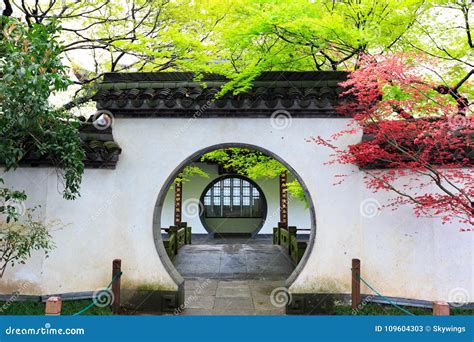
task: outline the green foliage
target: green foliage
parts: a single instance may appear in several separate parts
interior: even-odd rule
[[[420,65],[420,69],[425,73],[431,74],[432,78],[439,82],[453,86],[459,82],[474,65],[474,37],[472,33],[474,4],[471,0],[431,0],[425,4],[427,8],[416,17],[412,26],[406,33],[399,47],[404,51],[411,50],[419,52],[426,56],[433,57],[438,61],[437,65],[432,62]],[[472,81],[464,83],[459,90],[469,98],[474,98],[474,85]]]
[[[296,180],[291,181],[286,184],[286,188],[288,192],[292,197],[301,201],[305,203],[305,204],[308,209],[308,202],[304,191],[300,183],[295,179]]]
[[[79,98],[88,101],[95,88],[93,84],[106,71],[158,71],[169,70],[192,71],[200,75],[206,72],[227,75],[231,80],[222,91],[241,91],[250,87],[255,77],[263,71],[294,70],[352,70],[357,68],[362,54],[387,54],[399,51],[420,51],[426,55],[435,56],[444,64],[435,68],[447,83],[460,79],[472,65],[472,39],[467,39],[472,22],[472,0],[346,0],[342,1],[324,0],[175,0],[135,0],[131,3],[65,0],[60,2],[38,1],[33,7],[26,6],[19,0],[13,0],[14,15],[28,22],[44,23],[51,18],[56,18],[62,22],[61,38],[64,42],[63,53],[71,62],[76,79],[82,85]],[[473,88],[467,83],[463,86],[472,96]],[[84,102],[72,101],[71,107]],[[428,65],[425,71],[434,66]]]
[[[231,171],[248,177],[255,180],[255,179],[267,177],[268,178],[274,178],[279,176],[286,168],[280,163],[274,159],[258,151],[242,148],[230,148],[226,149],[221,149],[209,152],[200,157],[202,162],[214,162]]]
[[[61,60],[62,47],[57,41],[57,33],[60,28],[55,23],[27,25],[13,18],[2,18],[2,24],[0,58],[0,141],[0,161],[7,171],[16,169],[27,156],[43,157],[51,160],[58,170],[61,180],[64,184],[63,196],[67,199],[73,199],[78,195],[83,169],[83,152],[77,128],[79,123],[67,112],[55,110],[49,103],[49,96],[55,92],[66,90],[70,83]],[[4,273],[7,267],[25,263],[30,258],[32,251],[42,251],[47,255],[54,247],[47,225],[33,218],[33,210],[26,209],[25,204],[26,196],[24,192],[2,187],[0,191],[0,213],[2,220],[0,227],[0,278]],[[0,184],[5,182],[0,178]]]
[[[78,131],[78,123],[69,113],[55,110],[49,103],[48,99],[53,92],[65,90],[71,84],[66,75],[60,56],[62,49],[56,40],[56,34],[59,28],[54,22],[46,25],[34,24],[29,27],[17,20],[4,18],[4,27],[2,35],[2,46],[0,58],[0,134],[2,138],[0,142],[0,163],[5,165],[6,170],[15,169],[26,156],[31,153],[46,157],[52,161],[61,173],[61,179],[64,183],[64,198],[73,199],[78,195],[79,188],[83,171],[83,159],[84,153],[81,147]]]
[[[346,70],[357,67],[358,59],[362,53],[384,53],[401,45],[400,40],[414,23],[418,15],[431,8],[431,4],[421,0],[386,0],[382,1],[362,0],[335,1],[329,0],[296,0],[292,1],[280,0],[246,0],[232,1],[219,1],[220,6],[216,6],[214,1],[196,2],[195,14],[205,10],[208,15],[223,18],[214,29],[207,44],[203,47],[205,56],[210,56],[206,59],[178,61],[178,65],[195,70],[225,74],[233,81],[227,85],[227,89],[245,90],[250,86],[253,79],[262,71],[277,70]]]
[[[437,83],[455,85],[473,66],[473,50],[472,19],[473,5],[471,0],[384,0],[380,1],[364,0],[346,0],[342,1],[322,0],[219,0],[219,1],[193,1],[191,7],[194,18],[189,20],[188,28],[192,27],[198,32],[213,19],[219,19],[203,41],[189,46],[193,53],[188,53],[189,58],[177,59],[175,67],[194,71],[224,74],[232,80],[222,89],[221,94],[227,91],[239,92],[249,89],[255,77],[264,71],[292,70],[296,71],[319,70],[353,70],[359,68],[361,56],[365,54],[377,55],[413,51],[426,56],[435,57],[439,64],[420,65],[421,72],[430,73]],[[466,82],[461,89],[470,99],[474,93],[472,82]],[[189,1],[182,1],[180,6],[189,6]]]
[[[30,257],[32,252],[41,250],[47,255],[55,246],[51,238],[48,228],[44,223],[34,220],[31,211],[27,211],[24,215],[24,220],[14,220],[9,223],[0,223],[0,279],[9,265],[13,267],[16,263],[25,264]]]
[[[209,176],[205,171],[198,167],[194,165],[188,165],[184,167],[183,171],[179,173],[174,182],[177,183],[182,182],[180,183],[185,183],[189,181],[191,176],[200,176],[205,178],[209,178]]]
[[[355,310],[352,309],[351,306],[340,305],[336,306],[333,314],[338,315],[348,315],[369,316],[396,315],[398,316],[407,314],[395,307],[390,305],[374,303],[364,303],[366,304],[361,304],[359,309]],[[416,307],[401,306],[406,310],[412,313],[417,316],[428,315],[432,315],[432,309]],[[453,315],[467,315],[471,316],[474,315],[474,309],[452,308],[450,314]]]
[[[242,148],[229,148],[225,149],[220,149],[209,152],[200,157],[202,162],[213,162],[232,172],[248,177],[254,180],[262,178],[274,178],[279,177],[281,173],[288,170],[280,162],[272,158],[259,151]],[[289,194],[294,198],[301,200],[307,204],[307,200],[303,189],[297,180],[286,183],[286,188]]]
[[[53,242],[47,225],[33,218],[34,209],[27,209],[24,203],[27,197],[25,193],[21,191],[17,191],[6,188],[0,188],[0,279],[9,265],[13,267],[16,263],[25,264],[30,257],[33,251],[42,251],[47,255],[55,246]],[[0,178],[0,182],[2,185],[4,181]]]
[[[22,214],[19,209],[20,209],[27,197],[25,193],[21,191],[16,191],[6,188],[0,188],[0,216],[5,217],[5,221],[7,224],[14,221],[18,221],[18,220]],[[4,184],[4,179],[0,178],[0,184]]]

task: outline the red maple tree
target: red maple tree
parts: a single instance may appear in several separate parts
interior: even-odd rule
[[[472,231],[474,223],[473,197],[474,193],[474,153],[472,146],[474,139],[474,124],[469,100],[460,93],[459,88],[468,82],[473,70],[453,87],[437,84],[423,65],[433,62],[414,55],[399,54],[379,57],[366,56],[362,59],[361,68],[351,73],[341,85],[345,89],[341,96],[343,100],[337,111],[351,115],[354,120],[347,129],[334,135],[328,140],[319,136],[312,139],[317,143],[330,148],[334,151],[333,158],[329,163],[355,164],[364,171],[364,179],[367,187],[375,192],[386,190],[394,192],[397,196],[383,205],[395,209],[403,205],[411,204],[417,216],[440,217],[443,223],[456,221],[462,224],[461,230]],[[344,149],[338,148],[333,142],[347,134],[360,134],[362,130],[362,141]]]

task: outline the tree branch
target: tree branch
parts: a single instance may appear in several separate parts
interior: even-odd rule
[[[12,6],[10,2],[10,0],[3,0],[5,7],[5,8],[2,13],[2,15],[8,17],[12,15],[13,11]]]

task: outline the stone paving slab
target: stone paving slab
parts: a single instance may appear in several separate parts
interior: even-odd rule
[[[186,307],[181,314],[186,315],[285,315],[284,308],[275,307],[270,300],[270,295],[275,288],[284,287],[285,281],[294,269],[293,263],[280,247],[262,240],[258,243],[250,242],[246,238],[239,239],[237,244],[235,239],[221,238],[218,242],[207,244],[208,241],[182,247],[177,256],[174,263],[177,270],[185,279],[185,293]]]
[[[202,295],[204,296],[186,296],[187,300],[187,302],[185,299],[186,308],[197,309],[213,309],[215,304],[215,301],[216,297],[211,295],[212,296],[206,296]]]
[[[258,310],[258,308],[255,312],[255,315],[262,316],[280,316],[285,315],[285,311],[284,309],[280,309],[262,310]]]
[[[245,288],[249,287],[249,281],[245,280],[221,280],[219,281],[218,282],[218,288],[232,288],[245,287]]]
[[[235,278],[234,274],[236,273],[247,274],[247,267],[243,266],[239,267],[221,267],[219,270],[219,275],[223,277],[227,277],[228,276],[234,278]]]
[[[284,308],[275,307],[270,298],[271,293],[275,288],[284,287],[284,280],[221,280],[191,279],[185,279],[185,295],[186,307],[182,314],[185,315],[284,315]],[[206,281],[209,281],[209,288],[205,287]]]
[[[284,315],[284,311],[280,310],[212,310],[192,309],[183,311],[182,315],[187,316],[277,316]]]
[[[185,288],[185,297],[196,296],[205,296],[207,295],[212,296],[210,295],[215,296],[216,294],[216,288],[208,287],[204,287],[200,288],[192,288],[194,289]]]
[[[186,245],[181,248],[176,258],[174,263],[177,270],[183,277],[209,277],[217,279],[229,278],[234,279],[243,279],[280,278],[285,279],[290,275],[294,268],[292,261],[282,253],[280,246],[259,244],[258,245],[234,244],[221,244],[217,245]]]
[[[216,298],[223,297],[236,298],[234,297],[245,298],[251,298],[252,296],[250,289],[251,288],[247,285],[246,287],[238,287],[234,288],[218,287],[216,293]]]
[[[237,310],[235,309],[244,310],[255,310],[255,309],[252,298],[250,297],[237,298],[225,297],[215,297],[214,309],[229,310]]]
[[[186,279],[185,282],[185,289],[189,290],[198,288],[201,289],[213,289],[213,290],[217,289],[217,288],[219,281],[215,279],[211,279],[204,278],[200,279]]]
[[[277,288],[284,287],[285,283],[284,281],[261,281],[259,282],[251,282],[249,285],[251,290],[254,295],[261,295],[270,296],[271,292],[275,289]]]
[[[258,310],[272,310],[279,309],[279,307],[278,307],[273,304],[269,295],[267,296],[253,295],[252,297],[255,309]]]

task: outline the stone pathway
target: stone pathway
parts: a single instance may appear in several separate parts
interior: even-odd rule
[[[220,245],[186,245],[181,248],[174,262],[175,267],[184,278],[238,279],[259,279],[266,280],[285,279],[290,275],[294,268],[292,261],[281,246],[260,244],[222,244]]]
[[[185,309],[181,315],[285,315],[284,307],[278,307],[272,304],[271,294],[274,289],[284,286],[284,280],[228,280],[206,279],[186,279],[185,284]]]
[[[274,289],[284,287],[285,281],[294,269],[292,261],[281,247],[273,245],[267,240],[230,239],[226,238],[210,241],[197,241],[192,245],[182,246],[174,262],[176,269],[185,279],[185,308],[180,314],[185,315],[284,315],[284,308],[273,305],[271,299],[271,294]]]

